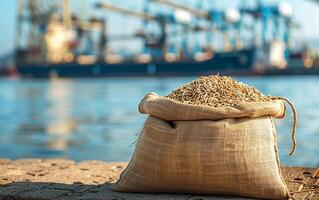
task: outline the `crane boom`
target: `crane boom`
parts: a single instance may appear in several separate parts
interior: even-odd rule
[[[163,23],[163,22],[175,24],[180,24],[186,27],[190,30],[197,31],[210,30],[209,28],[207,29],[206,27],[198,26],[193,26],[195,25],[179,22],[173,17],[161,16],[161,17],[153,15],[146,13],[142,13],[134,11],[124,8],[116,6],[113,5],[113,4],[105,2],[101,3],[99,3],[95,4],[95,7],[103,9],[109,10],[127,15],[134,17],[140,18],[152,21]]]
[[[154,21],[158,21],[157,17],[146,13],[141,13],[137,12],[127,9],[115,6],[109,3],[103,2],[105,3],[98,3],[94,5],[98,8],[109,10],[116,12],[122,13],[130,16],[144,19]]]
[[[203,18],[208,19],[210,15],[208,11],[202,11],[198,9],[190,7],[175,3],[173,1],[167,0],[152,0],[155,2],[163,4],[171,7],[176,8],[187,11],[199,17]]]

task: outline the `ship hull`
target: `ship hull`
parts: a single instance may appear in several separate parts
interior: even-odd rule
[[[99,62],[92,64],[81,65],[76,63],[62,64],[43,64],[39,63],[35,64],[25,64],[21,63],[16,66],[19,75],[23,77],[48,78],[53,76],[70,78],[83,77],[93,77],[136,76],[191,76],[213,74],[219,73],[225,75],[253,75],[253,71],[251,67],[253,62],[254,54],[254,50],[243,50],[241,51],[223,53],[216,53],[212,59],[202,62],[189,61],[171,62],[166,62],[138,63],[129,62],[114,64]]]

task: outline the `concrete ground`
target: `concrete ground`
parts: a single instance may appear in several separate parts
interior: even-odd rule
[[[111,163],[99,161],[87,161],[76,163],[70,160],[56,159],[49,159],[45,160],[39,159],[24,159],[16,160],[0,159],[0,200],[11,200],[24,199],[33,200],[38,199],[51,200],[64,200],[71,199],[82,200],[86,199],[105,200],[151,199],[160,200],[171,200],[175,199],[186,200],[206,200],[239,199],[243,200],[245,198],[203,196],[187,194],[162,194],[120,193],[114,192],[110,190],[113,183],[118,179],[119,175],[128,163],[121,162]],[[304,199],[319,200],[319,169],[298,167],[283,167],[282,171],[289,188],[294,199]]]

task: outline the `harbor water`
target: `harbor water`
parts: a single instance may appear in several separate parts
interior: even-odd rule
[[[16,159],[28,157],[43,158],[69,158],[78,161],[87,160],[128,161],[134,150],[134,145],[146,116],[139,113],[137,107],[139,102],[145,94],[152,91],[162,95],[167,94],[175,88],[195,78],[194,77],[172,78],[117,78],[95,79],[25,80],[0,79],[0,157]],[[283,165],[305,166],[314,167],[319,166],[319,105],[318,92],[319,78],[315,76],[295,77],[234,77],[238,80],[242,81],[257,88],[266,94],[270,94],[274,96],[285,96],[295,103],[298,113],[297,141],[298,143],[297,150],[294,156],[288,156],[291,145],[292,113],[289,107],[285,120],[276,120],[278,135],[280,158]]]

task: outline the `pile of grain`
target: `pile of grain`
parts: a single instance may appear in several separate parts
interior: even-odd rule
[[[217,107],[226,106],[234,106],[242,102],[256,102],[271,101],[271,96],[264,95],[258,90],[243,83],[238,82],[232,78],[225,76],[213,75],[211,76],[203,76],[175,90],[170,94],[165,97],[181,102],[196,105],[205,105]]]

